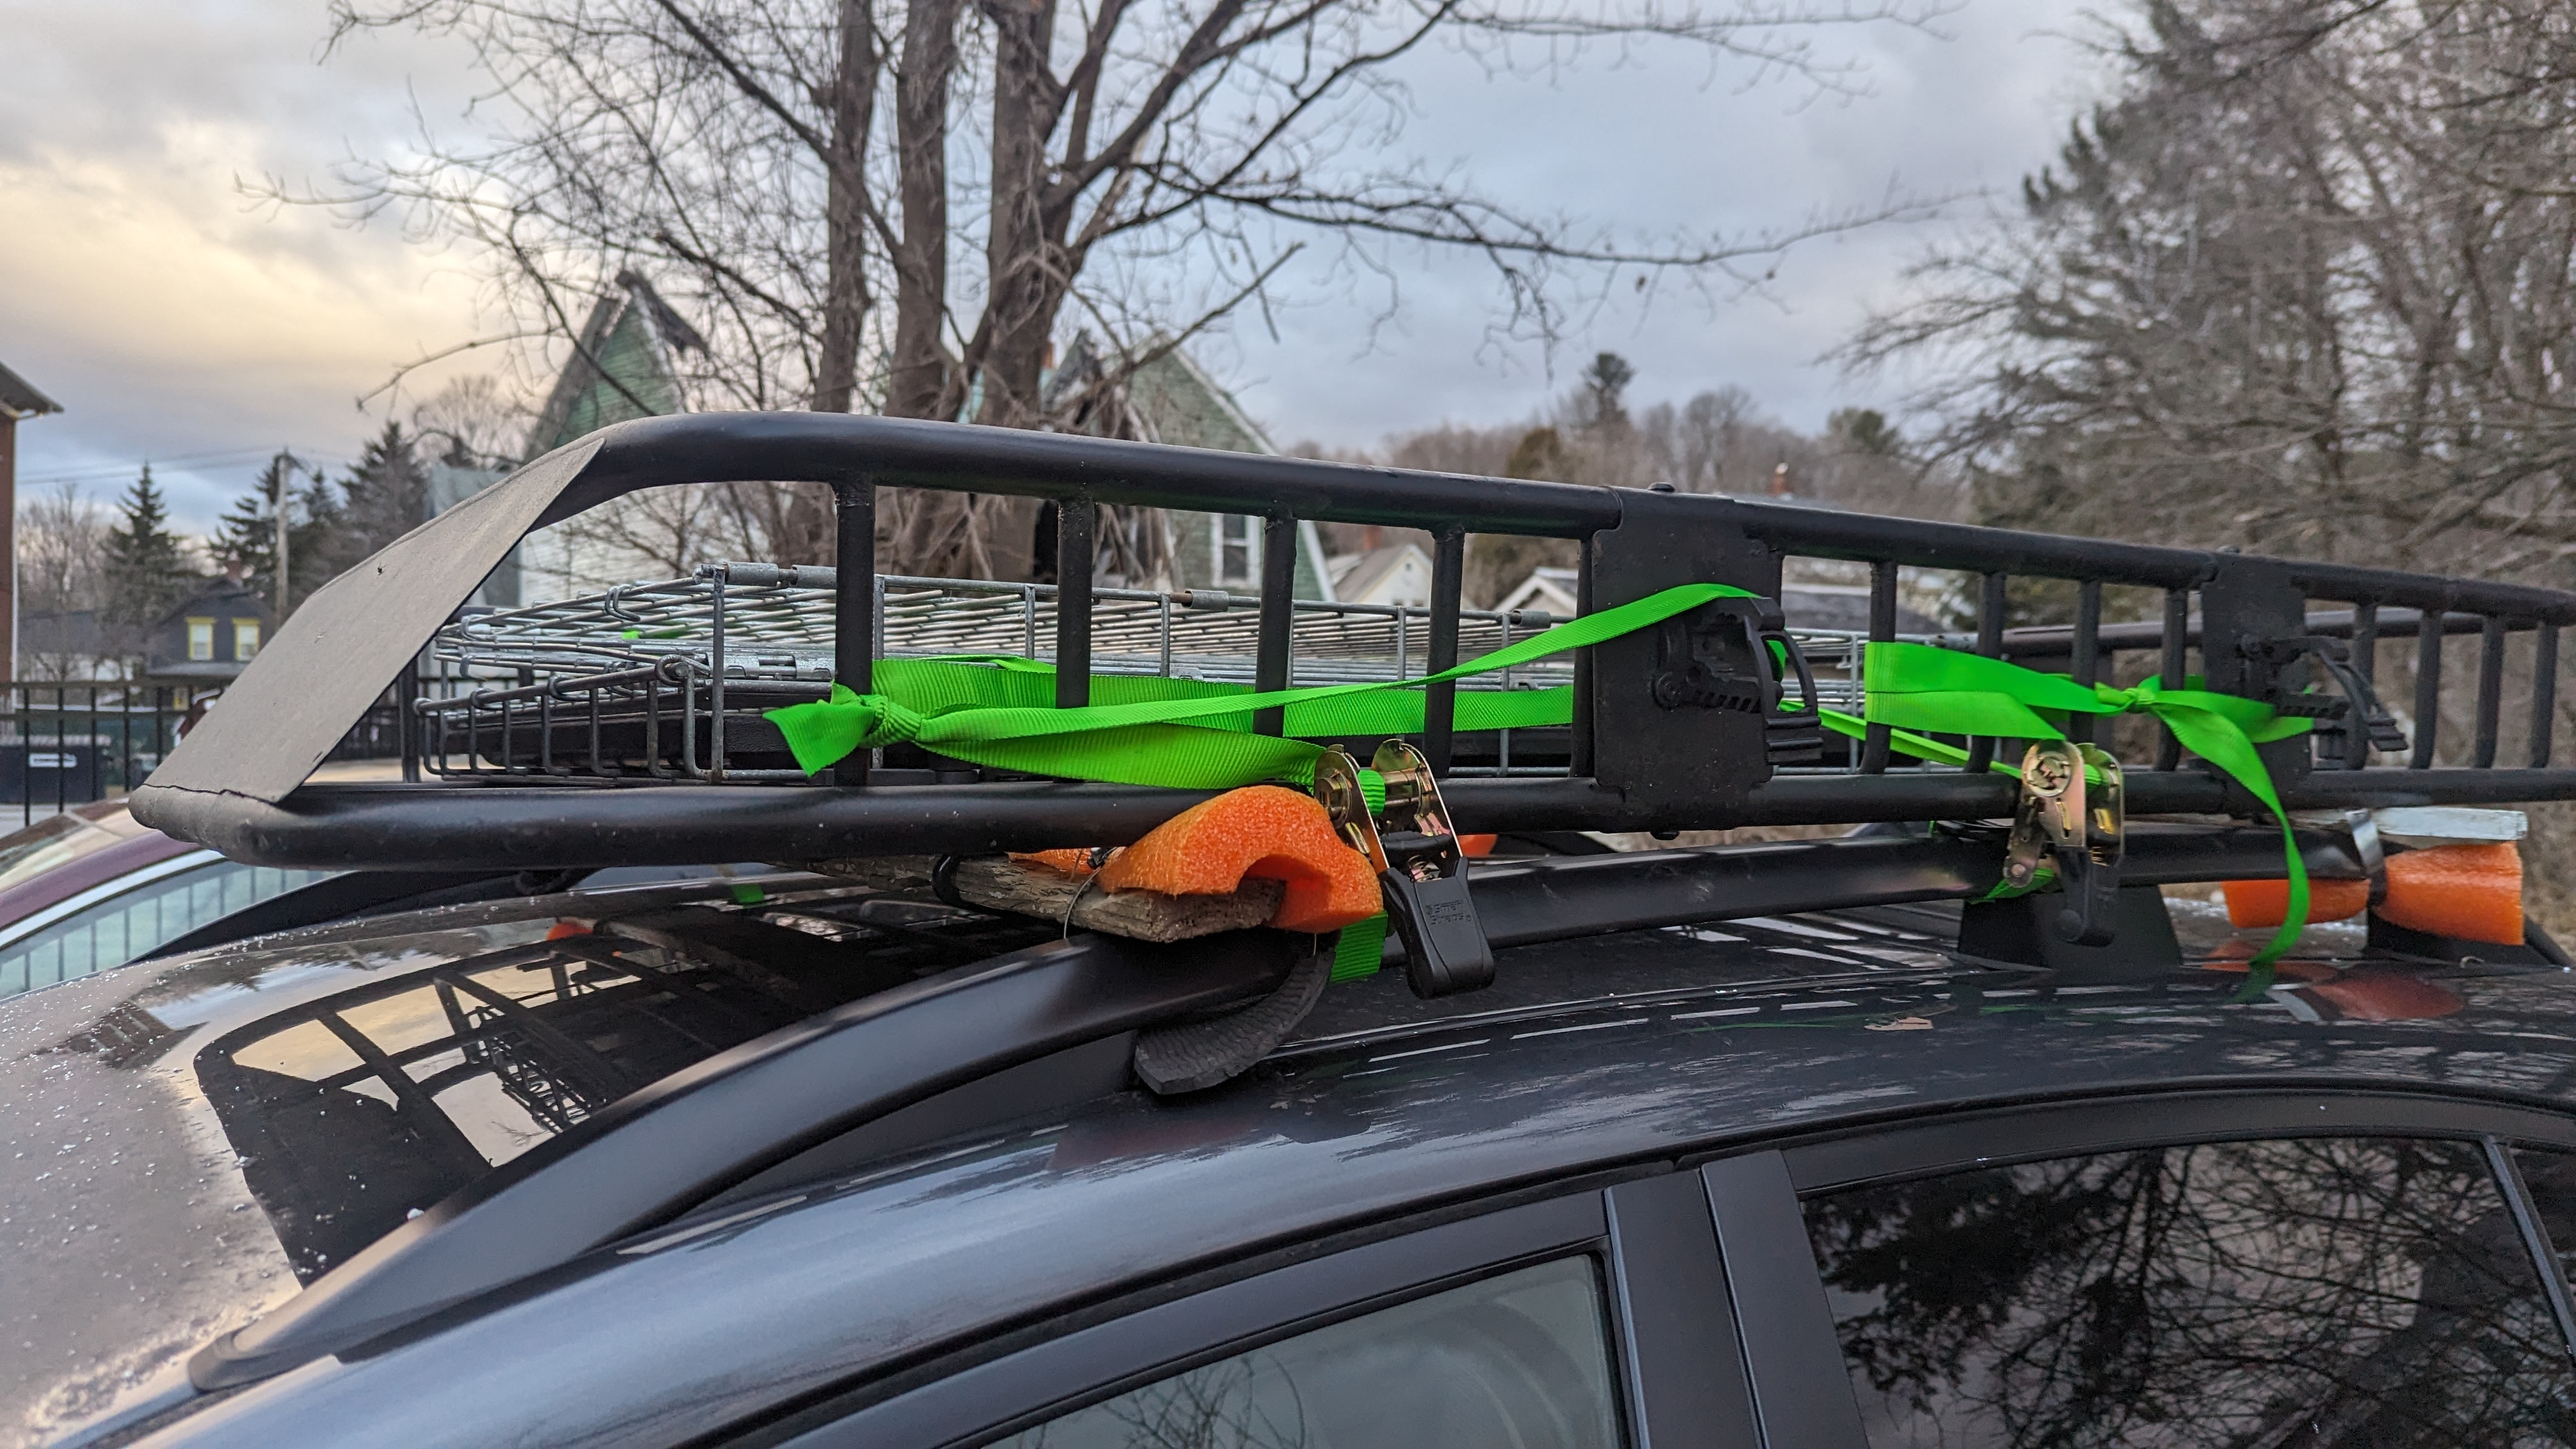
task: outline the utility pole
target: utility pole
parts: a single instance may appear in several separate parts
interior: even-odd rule
[[[275,579],[273,604],[279,627],[283,625],[289,610],[291,569],[290,564],[289,480],[298,463],[286,449],[280,448],[280,465],[276,471],[276,493],[273,503],[275,538]]]

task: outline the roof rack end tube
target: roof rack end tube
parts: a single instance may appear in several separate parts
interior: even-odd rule
[[[2419,623],[2413,752],[2409,768],[2421,771],[2430,769],[2435,763],[2440,709],[2440,686],[2446,630],[2441,628],[2422,628]]]
[[[2189,677],[2187,654],[2190,629],[2190,590],[2170,587],[2164,593],[2159,643],[2160,651],[2159,676],[2167,685],[2178,685]],[[2168,726],[2158,725],[2159,740],[2155,770],[2170,773],[2179,768],[2183,751],[2179,737]]]
[[[1290,655],[1294,620],[1295,567],[1300,541],[1296,517],[1286,514],[1264,518],[1254,688],[1259,693],[1289,688],[1292,670]],[[1255,711],[1254,731],[1275,737],[1284,734],[1284,706]]]
[[[2004,632],[2009,603],[2009,574],[1998,570],[1984,573],[1981,586],[1976,653],[1991,658],[2003,658]],[[1966,772],[1976,775],[1988,774],[1999,743],[1994,736],[1977,736],[1970,741]]]
[[[2547,769],[2551,758],[2553,728],[2557,707],[2556,694],[2559,630],[2556,624],[2542,623],[2537,630],[2530,688],[2531,694],[2529,729],[2529,766],[2534,769]]]

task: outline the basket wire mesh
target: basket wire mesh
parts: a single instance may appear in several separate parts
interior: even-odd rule
[[[572,600],[465,616],[442,629],[431,646],[434,674],[413,706],[424,724],[424,767],[438,775],[767,782],[803,779],[763,711],[827,696],[833,675],[836,572],[829,567],[723,562],[687,578],[630,584]],[[1091,612],[1092,672],[1252,684],[1258,644],[1259,597],[1206,589],[1169,592],[1095,587]],[[875,578],[876,658],[1006,654],[1053,662],[1058,590],[1053,585],[892,576]],[[1301,600],[1294,604],[1290,650],[1292,686],[1403,680],[1429,672],[1429,607]],[[1563,731],[1499,730],[1455,768],[1457,775],[1565,775]],[[1828,708],[1857,709],[1857,632],[1797,629]],[[1563,621],[1541,610],[1461,610],[1458,657],[1469,660]],[[1555,688],[1573,682],[1571,655],[1461,680],[1463,691]]]

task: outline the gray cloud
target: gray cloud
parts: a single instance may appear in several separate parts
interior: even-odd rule
[[[0,355],[69,409],[22,430],[21,475],[90,477],[101,494],[122,486],[133,461],[156,458],[183,523],[203,529],[255,472],[257,451],[283,444],[344,459],[378,423],[352,406],[398,362],[475,334],[480,323],[470,259],[420,252],[386,221],[354,231],[310,210],[264,211],[244,202],[236,176],[322,182],[345,154],[388,154],[412,139],[414,102],[448,128],[471,96],[456,49],[410,36],[364,36],[322,65],[319,1],[94,0],[0,5],[13,79],[0,98]],[[2038,32],[2066,15],[2060,0],[1970,0],[1933,35],[1885,27],[1828,34],[1826,49],[1862,62],[1869,95],[1806,101],[1792,83],[1742,87],[1742,74],[1676,52],[1584,59],[1545,82],[1493,78],[1461,56],[1426,55],[1409,75],[1416,111],[1403,145],[1519,204],[1630,227],[1749,234],[1879,199],[1892,184],[1923,194],[2005,187],[2049,155],[2087,74],[2071,47]],[[1891,227],[1796,249],[1761,294],[1707,302],[1678,286],[1617,294],[1577,320],[1559,356],[1487,336],[1500,299],[1484,264],[1458,255],[1393,254],[1394,312],[1384,278],[1344,268],[1328,244],[1293,263],[1282,308],[1238,320],[1205,348],[1277,436],[1351,446],[1438,421],[1498,422],[1530,414],[1593,349],[1616,348],[1638,362],[1642,399],[1738,382],[1787,419],[1812,426],[1830,406],[1868,393],[1813,363],[1873,301],[1887,299],[1920,231]]]

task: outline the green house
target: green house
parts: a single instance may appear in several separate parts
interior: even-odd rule
[[[1122,381],[1103,382],[1109,371],[1087,334],[1077,335],[1062,366],[1050,373],[1042,400],[1048,412],[1069,417],[1067,430],[1180,446],[1277,456],[1278,450],[1235,400],[1181,348],[1156,341],[1145,348],[1145,360],[1128,371]],[[1251,516],[1156,510],[1160,546],[1172,588],[1257,591],[1261,573],[1262,520]],[[1295,573],[1295,597],[1329,601],[1335,598],[1319,534],[1312,522],[1300,522]]]

